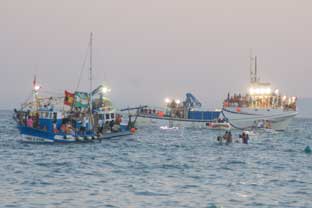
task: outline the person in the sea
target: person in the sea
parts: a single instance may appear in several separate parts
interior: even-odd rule
[[[226,131],[223,137],[223,138],[226,142],[226,144],[228,144],[232,143],[232,135],[230,131]]]
[[[228,133],[228,138],[227,143],[229,143],[227,144],[232,143],[233,139],[232,138],[232,134],[230,130]]]
[[[244,144],[248,144],[249,139],[249,135],[247,133],[243,132],[241,136],[242,140],[243,145]]]
[[[244,142],[245,132],[241,132],[243,133],[239,135],[239,138],[243,139],[242,140],[242,144]]]
[[[227,141],[228,135],[228,131],[225,131],[225,134],[223,136],[223,140]]]
[[[248,144],[249,142],[249,135],[250,134],[246,133],[246,140],[245,144]]]
[[[218,135],[217,140],[221,145],[223,143],[222,139],[223,139],[220,135],[219,137]]]

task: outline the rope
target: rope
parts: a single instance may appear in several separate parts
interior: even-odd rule
[[[24,107],[23,107],[26,103],[27,105],[27,103],[30,99],[32,96],[32,91],[30,94],[24,102],[23,102],[21,107],[23,111]]]
[[[76,86],[75,91],[77,91],[80,85],[82,77],[83,69],[84,71],[85,67],[88,55],[88,50],[87,48],[86,52],[83,62],[79,75],[79,77],[78,82]]]

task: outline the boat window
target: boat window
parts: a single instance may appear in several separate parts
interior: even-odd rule
[[[114,113],[112,113],[111,116],[112,119],[116,118],[115,117]]]
[[[110,119],[110,118],[109,114],[106,114],[106,119]]]
[[[45,114],[45,118],[48,118],[49,114],[47,111]]]

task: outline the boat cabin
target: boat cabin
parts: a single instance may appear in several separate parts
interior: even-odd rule
[[[104,123],[108,122],[115,121],[116,117],[116,113],[113,109],[113,111],[97,111],[96,114],[98,115],[98,119],[100,119],[104,121]]]
[[[59,128],[61,127],[63,120],[63,116],[62,112],[46,110],[40,110],[38,111],[39,119],[39,127],[40,129],[44,129],[51,132],[53,131],[53,123],[56,123],[56,127]]]

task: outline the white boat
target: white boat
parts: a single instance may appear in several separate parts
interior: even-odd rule
[[[281,109],[260,109],[244,107],[238,109],[231,107],[224,107],[222,112],[224,116],[234,128],[244,129],[255,128],[253,127],[261,128],[265,128],[277,130],[285,130],[288,126],[291,120],[297,115],[297,111],[293,111]],[[267,126],[260,124],[264,123],[263,124],[267,123]]]
[[[217,122],[221,113],[221,110],[210,110],[202,108],[202,105],[197,98],[190,93],[186,93],[186,100],[182,102],[177,99],[172,99],[166,98],[165,100],[166,106],[163,108],[158,108],[147,106],[141,107],[137,113],[137,125],[140,126],[148,125],[161,127],[162,126],[168,126],[169,128],[176,127],[180,127],[203,128],[207,128],[209,123],[213,123]]]
[[[250,68],[251,81],[249,90],[246,95],[236,94],[230,97],[229,93],[223,105],[222,114],[234,128],[242,129],[261,128],[271,129],[279,131],[280,130],[285,130],[288,126],[291,120],[297,115],[296,106],[297,97],[292,97],[282,96],[277,88],[274,91],[270,83],[265,83],[261,82],[257,75],[257,57],[254,58],[251,58],[251,64],[254,60],[254,66],[252,63]]]
[[[231,125],[229,123],[225,122],[220,122],[216,121],[218,122],[209,122],[206,124],[208,129],[215,130],[231,130]]]

